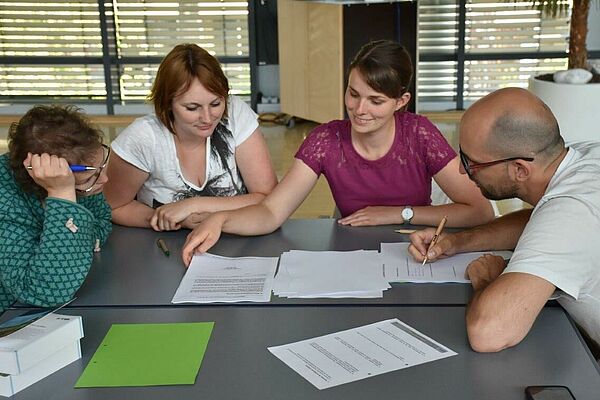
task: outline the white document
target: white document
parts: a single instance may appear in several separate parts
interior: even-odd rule
[[[377,251],[305,251],[293,250],[282,254],[273,290],[276,295],[284,297],[304,298],[327,297],[358,297],[362,298],[383,296],[382,291],[391,287],[383,277],[383,265],[380,255]]]
[[[480,252],[461,253],[445,259],[439,259],[433,262],[428,262],[423,266],[421,262],[416,262],[408,252],[408,247],[410,243],[402,242],[404,243],[381,243],[381,252],[384,264],[384,275],[388,282],[434,283],[452,282],[463,283],[467,283],[471,282],[465,276],[466,269],[469,263],[474,260],[485,254],[492,254],[500,256],[506,259],[511,258],[512,252],[508,251]]]
[[[186,303],[239,302],[243,301],[256,302],[269,302],[273,285],[274,275],[277,267],[278,257],[250,257],[230,258],[207,254],[202,255],[195,255],[173,298],[172,303]]]
[[[286,345],[267,348],[269,351],[319,389],[323,389],[393,371],[456,355],[457,353],[426,336],[397,319],[391,319],[364,326]]]

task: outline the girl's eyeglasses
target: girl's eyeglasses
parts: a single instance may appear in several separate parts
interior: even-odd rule
[[[104,168],[107,166],[111,151],[110,147],[104,144],[102,144],[103,151],[105,155],[101,166],[92,166],[77,164],[73,164],[69,165],[69,167],[73,173],[77,173],[91,171],[96,171],[93,175],[84,182],[77,186],[86,185],[86,189],[77,189],[76,187],[76,192],[81,193],[87,193],[91,191],[95,185],[99,178]],[[30,166],[25,167],[29,170],[33,168]]]
[[[92,171],[96,171],[93,175],[84,182],[77,186],[86,185],[86,189],[80,189],[76,188],[76,192],[82,194],[88,193],[92,191],[98,180],[102,172],[108,163],[111,151],[110,147],[102,143],[103,150],[105,154],[102,164],[98,167],[83,165],[70,165],[70,169],[75,173],[80,172]]]

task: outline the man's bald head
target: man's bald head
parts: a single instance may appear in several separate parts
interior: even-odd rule
[[[561,136],[556,119],[547,105],[529,91],[518,88],[504,88],[496,91],[484,97],[472,105],[465,113],[461,121],[461,137],[481,147],[483,151],[498,158],[505,158],[519,156],[525,157],[532,156],[539,158],[551,158],[559,153],[564,147],[564,142]]]

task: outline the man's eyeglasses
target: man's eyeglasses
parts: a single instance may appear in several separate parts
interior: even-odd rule
[[[495,165],[506,162],[517,160],[522,160],[530,162],[535,160],[533,157],[512,157],[488,162],[480,163],[475,163],[470,160],[467,155],[466,155],[459,146],[459,154],[461,163],[466,172],[468,176],[472,176],[473,171],[479,169]]]
[[[91,177],[77,186],[86,185],[86,189],[80,189],[76,188],[76,192],[83,194],[88,193],[92,191],[105,167],[107,166],[111,151],[110,147],[102,143],[103,152],[105,153],[102,164],[99,167],[83,165],[70,165],[70,169],[74,172],[96,171]]]

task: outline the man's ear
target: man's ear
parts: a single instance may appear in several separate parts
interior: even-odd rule
[[[405,92],[401,97],[396,99],[396,104],[395,111],[397,111],[401,109],[406,106],[409,102],[411,98],[411,94],[409,92]]]
[[[530,177],[532,173],[532,167],[531,163],[523,160],[518,159],[511,162],[511,167],[513,179],[518,182],[522,182],[527,181]]]

